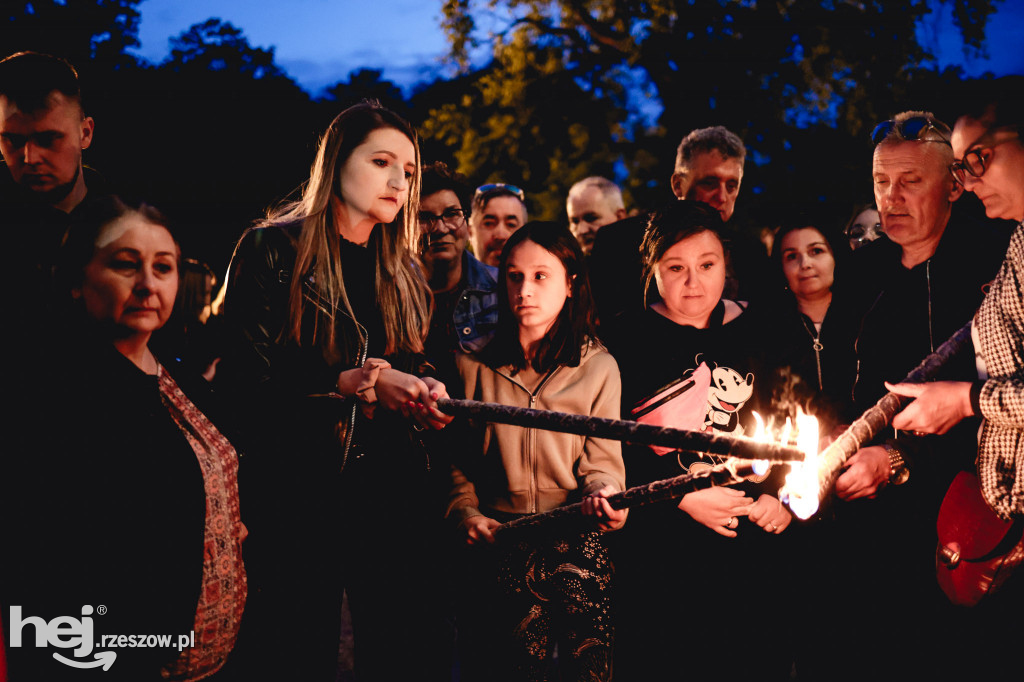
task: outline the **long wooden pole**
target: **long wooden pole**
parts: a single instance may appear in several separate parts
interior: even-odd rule
[[[819,485],[819,500],[830,494],[841,469],[849,458],[891,423],[894,416],[914,399],[888,392],[851,425],[819,455],[818,473]],[[969,321],[906,376],[901,383],[922,383],[932,380],[943,366],[955,355],[970,343],[972,321]]]
[[[609,439],[627,441],[640,444],[656,445],[751,460],[766,460],[772,463],[802,461],[806,455],[800,449],[777,443],[756,441],[752,439],[659,426],[632,421],[610,419],[467,400],[440,399],[437,408],[447,414],[481,419],[487,421]]]
[[[716,486],[728,485],[740,482],[754,472],[752,461],[733,458],[722,463],[701,471],[639,485],[609,496],[607,500],[614,510],[678,499],[690,492]],[[555,521],[570,518],[581,519],[582,502],[562,506],[546,512],[525,516],[507,522],[494,529],[495,533],[513,530],[522,530]]]

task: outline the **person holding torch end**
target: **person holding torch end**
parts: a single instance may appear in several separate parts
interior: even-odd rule
[[[1008,219],[1017,222],[1003,262],[972,322],[972,337],[979,375],[975,382],[939,381],[923,385],[887,384],[889,390],[915,399],[892,420],[895,428],[930,434],[944,434],[966,417],[981,416],[976,465],[981,497],[998,518],[1014,524],[1006,536],[1019,542],[1006,556],[1004,576],[1014,562],[1019,564],[1022,555],[1019,528],[1024,521],[1024,291],[1024,138],[1024,77],[1011,76],[977,86],[982,89],[955,124],[951,139],[955,159],[950,169],[959,185],[982,200],[988,218]],[[1024,577],[1018,564],[1005,581],[972,609],[959,609],[957,623],[961,641],[1002,655],[989,655],[979,662],[971,660],[971,673],[980,680],[1020,674],[1019,665],[1009,653],[1024,633],[1020,608],[1024,600]],[[961,514],[954,520],[965,525],[972,522]]]
[[[612,671],[614,578],[602,535],[625,524],[627,510],[614,510],[605,498],[624,489],[625,474],[620,442],[502,424],[453,425],[451,429],[466,427],[448,447],[454,454],[447,516],[464,546],[457,563],[460,600],[458,627],[462,681],[551,679],[556,659],[563,679],[611,680]],[[499,323],[493,341],[475,355],[461,354],[456,359],[466,397],[476,400],[610,419],[619,418],[620,382],[617,363],[594,337],[592,299],[582,250],[568,228],[534,220],[516,230],[505,243],[499,261]],[[586,521],[581,527],[533,541],[528,537],[496,541],[495,529],[502,523],[559,507],[569,499],[581,500]]]
[[[424,362],[424,341],[430,321],[429,290],[417,258],[420,163],[417,135],[409,123],[375,101],[365,101],[341,112],[327,128],[300,198],[275,208],[264,222],[244,233],[231,260],[225,301],[226,349],[216,375],[245,429],[247,460],[242,472],[250,506],[251,575],[260,592],[250,612],[247,658],[251,679],[333,680],[337,677],[343,594],[351,610],[356,679],[447,679],[449,645],[440,605],[435,606],[438,565],[430,542],[440,530],[440,502],[434,511],[430,473],[440,468],[423,452],[421,431],[442,428],[450,419],[433,408],[448,393]]]

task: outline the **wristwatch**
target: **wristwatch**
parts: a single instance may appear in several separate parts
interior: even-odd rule
[[[889,479],[889,483],[893,485],[900,485],[906,482],[909,478],[910,472],[900,450],[889,444],[882,446],[886,449],[889,459],[891,470]]]

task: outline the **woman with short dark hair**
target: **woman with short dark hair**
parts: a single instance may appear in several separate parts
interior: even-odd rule
[[[788,679],[791,661],[788,634],[760,618],[776,612],[786,596],[785,538],[777,537],[789,527],[792,517],[777,497],[783,473],[778,466],[735,486],[710,488],[686,494],[678,503],[638,507],[614,547],[621,611],[617,672],[628,679],[659,679],[676,667],[679,677],[697,679]],[[699,201],[678,201],[651,215],[642,248],[647,287],[653,283],[646,310],[617,320],[604,336],[623,373],[622,416],[646,423],[734,436],[752,436],[756,429],[755,407],[766,420],[775,380],[762,355],[769,329],[760,328],[743,303],[724,298],[728,257],[720,212]],[[667,448],[628,444],[623,449],[630,487],[702,470],[722,462],[722,457]],[[733,638],[710,635],[730,631],[738,619],[759,625],[759,640],[773,641],[772,647],[735,647]]]

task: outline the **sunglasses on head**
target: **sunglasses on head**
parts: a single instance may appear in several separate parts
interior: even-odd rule
[[[934,124],[934,120],[924,116],[915,116],[899,122],[891,119],[878,124],[871,133],[872,144],[877,145],[884,140],[895,130],[906,140],[911,141],[940,142],[951,146],[948,134]],[[929,131],[933,131],[942,139],[932,139],[922,138],[921,135]]]
[[[514,185],[503,183],[491,183],[479,186],[476,190],[474,196],[474,202],[478,200],[485,195],[500,192],[504,192],[517,197],[520,201],[525,203],[525,191]]]

